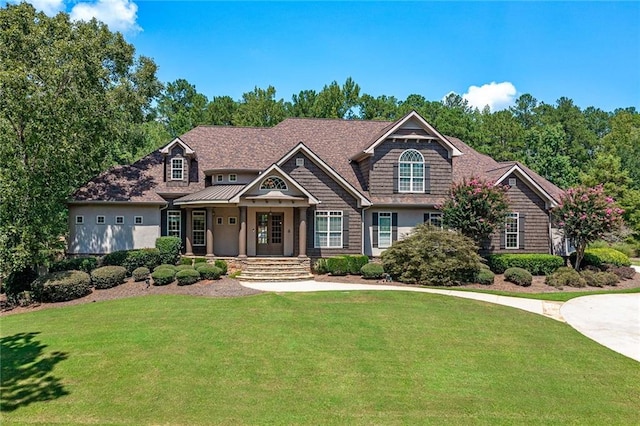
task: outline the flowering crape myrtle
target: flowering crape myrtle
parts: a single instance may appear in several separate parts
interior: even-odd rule
[[[617,230],[622,224],[622,215],[624,211],[616,206],[614,199],[605,194],[602,185],[592,187],[585,187],[581,186],[568,189],[562,197],[560,205],[553,210],[554,214],[559,226],[563,228],[565,237],[572,241],[576,249],[576,261],[574,268],[579,270],[586,246],[590,243],[599,239],[607,233]]]
[[[473,239],[479,247],[497,230],[504,226],[506,216],[510,210],[506,193],[509,187],[505,185],[497,185],[493,182],[481,180],[480,178],[472,178],[467,181],[466,177],[461,183],[454,184],[450,191],[450,196],[440,208],[443,214],[443,221],[446,226],[458,230],[464,235]]]

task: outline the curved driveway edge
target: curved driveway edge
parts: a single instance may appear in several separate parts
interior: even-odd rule
[[[578,297],[570,300],[563,304],[560,311],[567,323],[584,335],[606,347],[635,360],[640,362],[640,294],[635,293],[631,294],[608,294]]]
[[[512,307],[545,316],[559,321],[563,321],[560,311],[561,302],[546,301],[473,292],[450,290],[444,290],[416,287],[385,285],[375,285],[321,282],[311,281],[285,282],[239,282],[245,287],[268,292],[301,292],[334,291],[376,290],[406,291],[438,294],[476,300]]]

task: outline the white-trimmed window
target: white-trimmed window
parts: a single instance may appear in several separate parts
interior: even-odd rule
[[[192,211],[192,240],[193,246],[205,246],[206,219],[206,215],[204,211]]]
[[[343,237],[342,233],[343,227],[343,211],[317,211],[315,215],[315,248],[342,248],[343,244]]]
[[[106,223],[106,219],[104,215],[97,215],[96,218],[96,224],[104,225]]]
[[[223,225],[224,223],[224,218],[221,216],[217,216],[216,219],[216,224],[219,225]]]
[[[75,218],[75,224],[84,224],[84,216],[80,215],[76,215]]]
[[[134,224],[137,225],[142,225],[143,223],[143,216],[134,216]]]
[[[516,187],[517,185],[517,183],[516,178],[509,178],[508,181],[508,185],[511,187]]]
[[[171,161],[171,180],[183,180],[184,178],[184,159],[182,158],[172,158]]]
[[[391,212],[379,212],[378,215],[378,248],[387,248],[391,246],[392,242],[392,216]]]
[[[181,211],[177,210],[172,211],[167,211],[167,236],[172,236],[180,238],[181,236]]]
[[[221,183],[223,182],[223,176],[222,174],[218,174],[217,176],[216,174],[216,182]]]
[[[115,223],[116,225],[120,225],[124,224],[124,216],[115,216]]]
[[[518,234],[519,236],[519,213],[515,212],[513,213],[509,213],[506,218],[505,229],[505,249],[518,249],[519,247]]]
[[[420,152],[414,149],[410,149],[405,151],[400,155],[398,165],[398,192],[403,193],[424,193],[424,158]]]
[[[304,157],[299,157],[295,159],[296,168],[297,167],[304,167],[305,163]]]
[[[443,228],[442,213],[436,212],[431,212],[433,213],[428,213],[428,221],[424,221],[426,222],[437,228],[441,229]]]
[[[235,174],[229,174],[228,177],[229,182],[237,182],[237,175]]]
[[[236,225],[237,223],[237,217],[228,217],[228,224],[231,225]]]
[[[269,176],[263,180],[260,186],[260,190],[287,190],[288,188],[286,182],[278,176]]]

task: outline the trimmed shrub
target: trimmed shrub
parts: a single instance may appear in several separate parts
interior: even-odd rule
[[[328,273],[329,272],[327,264],[327,259],[323,258],[320,258],[316,260],[314,264],[313,269],[317,275],[318,274],[323,275]]]
[[[190,264],[189,265],[183,264],[185,265],[179,265],[175,267],[175,271],[178,272],[184,270],[195,270],[194,266]]]
[[[52,263],[49,268],[49,272],[53,272],[73,270],[78,270],[83,271],[89,273],[93,270],[97,268],[98,260],[94,257],[79,257],[77,258],[72,258],[66,259]]]
[[[153,269],[154,272],[160,269],[167,269],[172,270],[175,274],[176,270],[176,266],[175,265],[167,264],[161,264]]]
[[[180,252],[182,245],[180,238],[176,237],[165,236],[157,238],[155,244],[156,248],[160,250],[160,263],[167,264],[171,264],[175,265],[178,261],[180,257]]]
[[[214,266],[215,266],[221,270],[221,275],[226,275],[228,271],[228,267],[227,262],[221,259],[216,259],[214,262]]]
[[[155,248],[145,248],[147,249],[133,250],[128,251],[127,256],[124,260],[121,265],[127,269],[128,274],[130,274],[137,268],[142,267],[146,267],[151,270],[160,264],[160,251]]]
[[[494,273],[501,274],[505,272],[508,268],[516,267],[524,269],[528,271],[533,275],[549,275],[557,269],[565,265],[565,260],[559,256],[547,254],[495,254],[487,256],[487,261],[490,268]]]
[[[490,285],[494,283],[495,275],[492,271],[487,268],[483,268],[477,273],[476,278],[476,282],[483,285]]]
[[[570,267],[564,267],[560,268],[550,275],[546,277],[545,282],[547,285],[555,287],[561,289],[566,286],[571,287],[579,287],[577,288],[585,287],[587,284],[584,278],[576,271]]]
[[[167,285],[171,283],[175,280],[175,276],[176,274],[175,270],[167,268],[161,268],[154,271],[151,275],[153,282],[153,286],[162,286]]]
[[[184,269],[177,272],[175,276],[178,282],[178,286],[189,285],[194,284],[200,280],[200,273],[194,269]]]
[[[207,258],[203,257],[197,257],[193,259],[194,263],[194,264],[198,264],[207,263]]]
[[[385,274],[384,269],[382,265],[377,263],[367,263],[361,267],[361,273],[364,279],[378,279],[382,278]]]
[[[36,271],[30,268],[26,268],[22,270],[11,272],[7,278],[2,282],[3,290],[7,295],[7,299],[11,301],[20,293],[31,290],[31,283],[39,277]]]
[[[489,266],[485,263],[481,263],[480,265],[480,269],[489,270],[489,271],[491,270]]]
[[[437,286],[446,285],[457,285],[463,283],[473,282],[481,266],[481,259],[477,252],[477,247],[472,239],[468,238],[457,232],[439,229],[419,224],[407,237],[396,242],[382,254],[382,262],[384,270],[392,276],[395,280],[406,283],[417,283]]]
[[[338,256],[334,257],[327,258],[327,266],[328,272],[332,275],[338,276],[342,276],[347,274],[349,269],[347,268],[349,267],[347,258],[343,256]]]
[[[194,263],[192,258],[186,257],[181,257],[180,260],[180,265],[190,265],[190,267]]]
[[[365,265],[369,263],[369,258],[365,255],[348,255],[344,256],[347,260],[347,270],[349,274],[354,275],[361,275],[361,268]]]
[[[82,271],[58,271],[40,277],[31,283],[31,289],[34,299],[43,302],[61,302],[76,299],[85,296],[91,292],[91,279],[90,275]]]
[[[196,269],[201,275],[202,279],[211,280],[215,280],[219,279],[222,274],[222,270],[216,266],[208,264],[203,264]]]
[[[610,272],[616,275],[621,279],[634,279],[636,272],[634,268],[627,266],[622,266],[606,265],[606,272]]]
[[[145,267],[138,267],[140,268],[136,268],[132,273],[132,276],[135,282],[143,281],[149,277],[150,273],[150,272],[149,268]]]
[[[594,266],[603,269],[605,264],[611,264],[617,266],[630,266],[631,264],[629,257],[622,253],[611,248],[595,248],[586,250],[581,264],[581,268],[588,266]],[[577,254],[573,253],[570,256],[571,263],[575,265],[576,255]]]
[[[105,289],[113,287],[123,283],[126,277],[127,273],[126,269],[121,266],[103,266],[92,271],[91,276],[91,284],[97,289]]]
[[[530,272],[522,268],[513,267],[508,269],[504,272],[504,276],[505,280],[513,283],[520,286],[527,287],[532,284],[532,276]]]
[[[594,275],[596,275],[596,280],[604,286],[617,286],[617,285],[620,280],[620,279],[616,274],[609,272],[598,272]]]
[[[101,264],[104,266],[120,266],[124,263],[127,258],[129,250],[119,250],[121,251],[116,251],[108,254],[102,257]]]
[[[611,244],[605,241],[601,240],[589,244],[587,249],[602,248],[611,248],[620,252],[626,255],[631,258],[631,257],[635,257],[636,253],[636,247],[632,244],[625,242],[619,242]]]

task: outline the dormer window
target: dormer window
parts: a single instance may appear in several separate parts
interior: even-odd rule
[[[414,149],[410,149],[405,151],[400,155],[398,165],[398,192],[403,193],[424,193],[424,158],[420,152]]]
[[[260,190],[286,190],[288,189],[285,181],[277,176],[270,176],[263,180],[260,186]]]
[[[184,178],[184,159],[182,158],[174,158],[172,159],[171,160],[171,180],[183,180]]]

